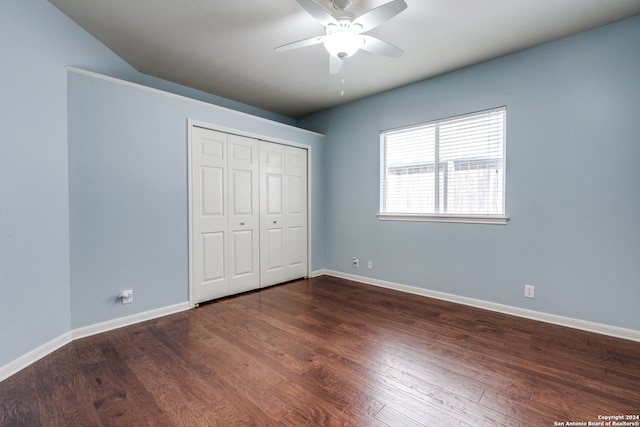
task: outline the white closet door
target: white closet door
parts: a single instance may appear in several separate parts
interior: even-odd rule
[[[285,146],[285,214],[286,236],[285,244],[286,280],[290,280],[306,276],[308,271],[307,265],[308,261],[307,228],[308,224],[307,179],[307,150],[301,148]]]
[[[259,140],[235,135],[228,135],[228,178],[229,216],[228,220],[229,228],[229,293],[234,294],[258,288],[260,283],[259,258],[259,200],[258,196],[259,184]]]
[[[260,253],[261,271],[260,286],[268,286],[286,281],[285,274],[286,267],[285,256],[285,217],[284,194],[285,183],[284,168],[285,163],[284,146],[277,144],[265,142],[261,142],[260,149],[260,201],[261,205],[260,230]]]
[[[261,275],[260,285],[263,287],[307,276],[308,269],[307,160],[307,150],[273,143],[261,142],[260,151],[261,160],[260,180],[261,216],[260,245]]]
[[[307,276],[308,271],[307,150],[192,126],[190,151],[191,199],[191,270],[192,302],[198,303]]]
[[[227,231],[227,134],[197,127],[192,127],[191,155],[192,203],[191,219],[192,225],[191,247],[192,259],[192,278],[194,297],[196,303],[228,295],[228,283],[227,264],[228,254]]]

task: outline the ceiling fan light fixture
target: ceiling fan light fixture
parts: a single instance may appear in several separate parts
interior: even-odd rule
[[[326,36],[324,40],[324,45],[327,51],[332,55],[340,59],[353,56],[364,44],[365,40],[362,36],[348,32],[335,32]]]

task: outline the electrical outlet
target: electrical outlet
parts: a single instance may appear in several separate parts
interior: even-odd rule
[[[535,298],[535,286],[526,284],[525,286],[524,295],[525,297],[530,298]]]
[[[124,290],[120,293],[119,297],[120,297],[122,301],[122,304],[128,304],[133,302],[133,290]]]
[[[359,259],[355,257],[352,258],[352,263],[354,268],[359,268]]]
[[[373,261],[369,260],[367,264],[368,269],[371,270],[373,269]]]

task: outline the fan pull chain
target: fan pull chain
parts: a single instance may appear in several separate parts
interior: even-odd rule
[[[344,69],[345,65],[344,62],[345,62],[343,59],[343,63],[340,72],[341,73],[340,78],[341,87],[340,96],[343,97],[344,95]]]

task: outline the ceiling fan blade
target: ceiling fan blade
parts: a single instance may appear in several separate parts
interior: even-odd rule
[[[394,0],[384,4],[371,10],[356,18],[353,22],[353,24],[359,24],[363,28],[361,32],[365,32],[374,28],[385,22],[398,14],[408,7],[404,0]]]
[[[313,1],[311,0],[297,0],[301,7],[306,11],[315,19],[321,24],[326,27],[328,25],[332,23],[337,24],[336,19],[324,9]]]
[[[322,43],[324,40],[325,36],[319,36],[297,41],[290,43],[274,48],[275,51],[283,51],[310,46]]]
[[[333,55],[330,55],[330,73],[331,75],[335,75],[339,73],[341,69],[343,64],[343,60],[338,58]]]
[[[360,49],[367,51],[371,53],[383,55],[391,57],[399,57],[403,55],[404,51],[401,49],[389,43],[368,35],[360,35],[364,38],[365,42]]]

